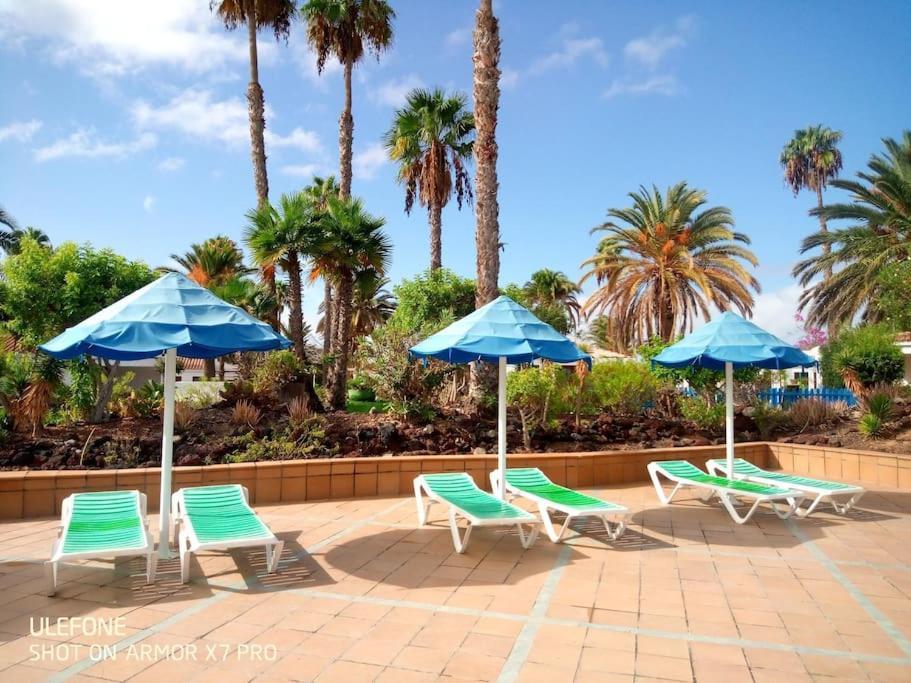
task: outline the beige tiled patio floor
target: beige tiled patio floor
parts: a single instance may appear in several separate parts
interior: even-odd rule
[[[164,563],[154,586],[143,586],[142,560],[64,565],[57,598],[44,597],[43,567],[55,530],[55,519],[0,524],[0,681],[62,680],[199,681],[430,681],[434,680],[571,681],[838,681],[842,680],[911,681],[911,492],[871,491],[846,519],[826,512],[787,523],[765,513],[746,525],[737,527],[720,508],[685,497],[671,507],[660,507],[650,487],[598,489],[596,493],[632,508],[630,528],[618,542],[609,543],[593,524],[561,546],[542,538],[524,553],[513,533],[477,529],[465,556],[454,554],[441,509],[434,508],[431,527],[417,530],[412,499],[368,499],[257,507],[272,529],[287,542],[278,574],[265,575],[263,551],[204,554],[192,563],[192,583],[180,586],[175,562]],[[30,636],[30,617],[123,617],[126,633],[99,638],[79,634]]]

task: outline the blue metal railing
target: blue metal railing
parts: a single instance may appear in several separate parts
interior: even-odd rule
[[[757,397],[773,406],[788,407],[798,400],[811,398],[829,402],[843,401],[850,407],[857,405],[857,400],[851,391],[845,388],[831,388],[801,389],[797,390],[791,389],[773,388],[756,393]]]

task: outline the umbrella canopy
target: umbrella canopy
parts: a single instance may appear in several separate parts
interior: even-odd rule
[[[289,347],[291,342],[272,330],[270,326],[254,318],[238,307],[227,303],[181,274],[170,273],[114,303],[40,346],[43,351],[59,359],[71,359],[85,354],[115,360],[132,360],[155,357],[169,349],[176,349],[178,355],[191,358],[211,358],[239,351],[263,351]]]
[[[805,367],[815,365],[816,361],[807,354],[732,312],[725,312],[717,319],[688,335],[653,358],[652,362],[663,366],[679,368],[691,366],[725,371],[725,418],[727,471],[729,476],[733,476],[734,440],[733,415],[733,372],[735,368],[756,367],[767,369],[783,369],[801,366]]]
[[[505,500],[506,438],[506,368],[508,364],[530,363],[539,357],[561,363],[586,362],[590,367],[592,358],[578,349],[574,343],[507,296],[501,296],[411,348],[409,352],[412,357],[435,358],[457,364],[479,361],[498,363],[498,467],[501,473],[499,496]]]
[[[732,312],[725,312],[720,317],[688,335],[656,356],[652,362],[669,367],[694,366],[724,371],[725,363],[731,363],[734,368],[753,367],[768,369],[783,369],[801,366],[810,366],[816,363],[814,359],[799,349],[785,342],[751,322]]]
[[[72,359],[85,354],[112,360],[134,360],[165,355],[159,550],[160,557],[170,556],[169,530],[175,391],[176,357],[211,358],[239,351],[263,351],[286,348],[292,345],[290,341],[239,308],[229,304],[181,274],[169,273],[107,307],[38,347],[57,359]]]
[[[575,344],[526,309],[507,296],[501,296],[411,348],[410,353],[413,357],[434,358],[457,364],[479,361],[497,363],[504,357],[507,364],[529,363],[540,357],[560,363],[571,363],[581,360],[591,365],[591,357],[578,349]]]

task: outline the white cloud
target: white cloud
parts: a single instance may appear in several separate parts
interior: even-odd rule
[[[630,41],[624,46],[624,54],[627,59],[637,62],[650,69],[656,69],[668,51],[685,46],[695,27],[695,21],[693,17],[681,17],[670,30],[663,27],[657,28],[647,35]]]
[[[511,89],[517,85],[520,77],[519,71],[506,67],[501,68],[500,86],[505,89]]]
[[[424,83],[416,74],[410,74],[401,78],[389,80],[382,84],[377,88],[370,90],[369,95],[372,100],[379,104],[395,107],[401,107],[405,102],[408,94],[412,89],[425,87]]]
[[[610,98],[622,95],[655,95],[672,96],[682,92],[682,87],[673,75],[660,75],[647,78],[643,80],[623,79],[614,80],[602,95],[606,98]]]
[[[583,38],[569,37],[564,37],[561,42],[561,48],[533,62],[529,70],[533,73],[539,73],[554,69],[570,67],[582,59],[590,60],[601,67],[606,67],[609,62],[609,57],[600,38],[594,37]],[[565,25],[561,32],[565,32]]]
[[[803,290],[800,285],[795,283],[774,291],[762,293],[756,296],[752,320],[757,325],[786,341],[795,342],[801,337],[801,331],[799,325],[794,321],[794,316],[798,309],[798,301]]]
[[[249,121],[246,101],[238,97],[221,100],[215,99],[210,91],[190,88],[172,98],[169,102],[157,107],[143,101],[136,102],[130,110],[137,127],[144,129],[175,130],[197,140],[223,143],[234,146],[249,145]],[[288,147],[307,152],[318,152],[323,148],[316,133],[296,127],[287,135],[280,135],[267,126],[265,137],[267,146],[277,148]],[[267,125],[271,124],[274,114],[267,105],[266,112]]]
[[[147,195],[144,199],[142,204],[145,211],[150,213],[156,201],[155,197],[151,195]]]
[[[13,122],[6,126],[0,128],[0,143],[8,139],[20,142],[28,142],[43,125],[41,121],[33,119],[33,120],[22,122]]]
[[[308,178],[319,174],[325,171],[323,164],[311,163],[310,164],[288,165],[281,166],[279,170],[286,175]]]
[[[165,172],[173,172],[181,169],[185,164],[185,160],[180,157],[168,157],[159,162],[157,165],[158,170]]]
[[[462,27],[454,30],[448,33],[444,40],[445,47],[449,49],[454,49],[471,43],[472,39],[473,31],[472,27]]]
[[[149,133],[142,133],[132,141],[118,142],[107,142],[98,138],[94,130],[90,129],[80,128],[69,136],[61,139],[47,146],[35,150],[34,156],[36,161],[40,162],[69,157],[98,158],[123,158],[138,152],[152,148],[157,142],[156,135]]]
[[[388,160],[387,153],[383,145],[378,141],[369,145],[361,151],[355,153],[353,157],[353,172],[355,177],[366,180],[373,179],[376,175],[382,166],[386,164]]]
[[[212,71],[232,62],[242,62],[247,60],[245,31],[228,34],[205,2],[188,2],[184,0],[160,0],[145,12],[136,3],[119,0],[30,0],[26,2],[8,0],[0,6],[0,29],[5,42],[11,37],[24,41],[30,39],[45,47],[55,62],[76,64],[83,72],[102,77],[118,76],[137,71],[149,65],[167,65],[197,73]],[[264,45],[264,57],[273,51]]]

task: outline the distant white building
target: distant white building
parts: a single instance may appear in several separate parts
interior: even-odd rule
[[[901,332],[896,337],[896,343],[904,355],[905,366],[904,367],[904,384],[911,384],[911,332]]]

